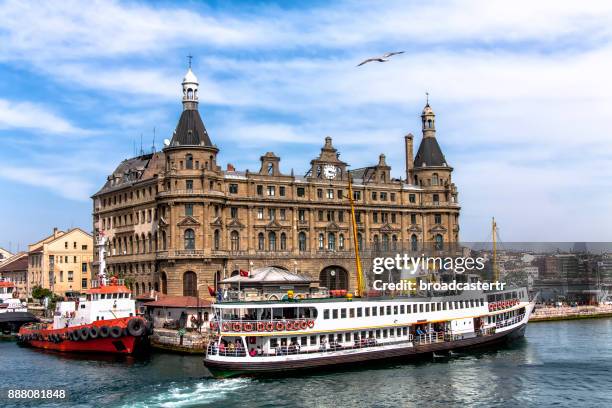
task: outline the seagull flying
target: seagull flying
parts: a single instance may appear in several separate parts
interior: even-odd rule
[[[358,67],[370,62],[375,62],[373,61],[380,62],[386,62],[390,59],[389,58],[395,55],[402,54],[404,53],[404,51],[401,51],[397,52],[389,52],[379,57],[370,58],[363,61],[359,64],[356,66]]]

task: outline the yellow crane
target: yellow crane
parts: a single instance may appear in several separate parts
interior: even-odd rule
[[[349,198],[351,210],[351,216],[354,248],[357,272],[357,296],[362,297],[365,292],[365,280],[363,274],[359,252],[359,245],[358,238],[357,225],[355,213],[353,193],[352,186],[352,177],[349,173],[348,178]]]
[[[497,225],[494,217],[492,217],[492,258],[493,278],[493,282],[497,282],[499,278],[499,273],[497,265]]]

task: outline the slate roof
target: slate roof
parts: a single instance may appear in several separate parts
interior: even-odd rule
[[[424,137],[420,145],[414,161],[414,166],[417,167],[444,166],[447,166],[446,160],[437,141],[435,137]]]
[[[18,254],[17,254],[12,257],[7,259],[0,267],[0,272],[5,272],[26,271],[28,268],[28,258],[27,253],[23,252]]]
[[[170,146],[199,146],[214,147],[209,136],[198,111],[194,109],[185,109],[182,113],[171,141]]]

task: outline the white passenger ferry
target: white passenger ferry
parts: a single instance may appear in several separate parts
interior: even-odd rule
[[[387,298],[337,298],[250,302],[221,302],[213,306],[217,316],[211,325],[218,335],[208,348],[204,363],[215,376],[250,375],[304,369],[385,359],[401,359],[422,355],[492,345],[522,336],[535,303],[529,301],[526,288],[495,292],[467,292],[456,296]]]

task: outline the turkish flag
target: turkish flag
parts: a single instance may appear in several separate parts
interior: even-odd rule
[[[208,286],[208,289],[210,296],[214,297],[216,294],[215,288],[211,286]]]
[[[239,271],[240,276],[245,277],[249,277],[249,271],[248,271],[241,269]]]

